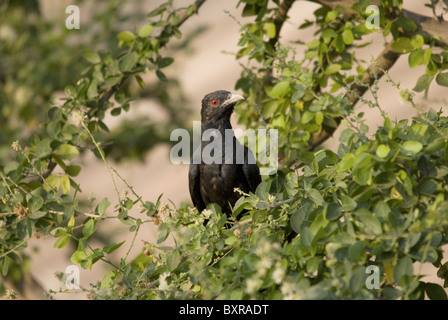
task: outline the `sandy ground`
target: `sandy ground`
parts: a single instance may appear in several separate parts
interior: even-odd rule
[[[186,22],[182,29],[185,34],[199,24],[206,24],[209,30],[193,43],[195,54],[176,57],[176,62],[167,72],[178,76],[189,99],[197,107],[190,120],[199,120],[200,101],[205,94],[218,89],[232,90],[241,70],[235,59],[224,51],[236,52],[239,38],[239,25],[224,11],[228,10],[238,17],[242,7],[235,9],[236,1],[223,1],[209,0],[201,9],[199,15]],[[147,154],[144,163],[111,164],[145,200],[155,201],[163,193],[162,201],[177,204],[183,201],[189,202],[187,178],[188,165],[173,165],[169,159],[169,150],[167,146],[160,145]],[[52,248],[54,241],[51,237],[43,237],[31,241],[29,251],[32,255],[31,272],[44,289],[57,289],[65,286],[54,276],[55,272],[64,272],[71,263],[69,256],[71,248],[57,249]],[[104,164],[91,155],[85,155],[83,169],[77,180],[81,184],[84,194],[94,193],[98,201],[107,196],[112,202],[116,202],[116,194]],[[312,40],[312,33],[308,30],[297,30],[298,26],[307,18],[312,18],[312,13],[317,6],[303,1],[296,1],[290,13],[291,18],[282,31],[282,43],[287,44],[289,40],[300,38],[304,41]],[[401,104],[396,90],[387,86],[381,80],[380,105],[385,106],[392,119],[410,118],[416,113],[409,105]],[[403,87],[413,88],[416,81],[415,75],[422,72],[422,68],[407,69],[407,55],[399,60],[390,72],[393,79],[400,81]],[[97,263],[90,272],[81,270],[80,277],[81,286],[88,287],[89,283],[99,281],[108,269],[105,264]],[[140,232],[130,257],[142,251],[141,239],[155,243],[156,229],[147,223]],[[131,116],[149,113],[157,113],[158,106],[151,100],[135,102],[131,109]],[[56,18],[65,19],[64,5],[71,4],[67,1],[45,0],[45,9]],[[377,110],[371,110],[365,105],[358,105],[357,110],[365,112],[372,131],[382,120]],[[417,1],[405,1],[405,8],[424,14],[431,15],[430,11]],[[447,90],[432,84],[429,97],[446,97]],[[116,232],[117,241],[126,236],[125,230],[114,224],[102,227]],[[362,56],[368,61],[381,51],[381,47],[365,49]],[[435,275],[435,269],[429,265],[423,265],[423,271],[433,281],[442,283]],[[56,299],[85,299],[85,294],[58,294]],[[326,143],[327,147],[335,150],[339,129],[335,137]],[[425,106],[439,107],[439,101],[424,101]],[[123,255],[129,247],[130,238],[119,251]],[[148,1],[148,7],[152,7],[162,1]],[[175,1],[182,7],[191,1]],[[121,191],[126,187],[120,182],[117,187]],[[112,123],[113,119],[108,119],[106,123]],[[372,37],[382,39],[378,34]]]

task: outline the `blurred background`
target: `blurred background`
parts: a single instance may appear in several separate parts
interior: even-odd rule
[[[146,89],[142,90],[137,83],[129,82],[125,90],[134,97],[129,112],[118,117],[108,115],[104,121],[111,130],[110,135],[102,137],[112,166],[143,199],[155,202],[162,193],[161,201],[174,208],[184,203],[191,204],[188,189],[188,164],[175,165],[170,162],[169,155],[171,145],[169,135],[174,128],[191,128],[192,122],[200,120],[200,103],[205,94],[220,89],[233,91],[242,70],[240,63],[248,62],[235,60],[240,35],[238,22],[245,23],[253,18],[241,18],[242,6],[238,7],[238,0],[208,0],[200,9],[199,13],[187,21],[181,28],[183,38],[170,43],[166,49],[167,55],[175,58],[175,63],[163,70],[170,80],[161,83],[154,75],[145,76]],[[146,14],[165,1],[161,0],[142,1],[138,0],[123,1],[107,0],[75,1],[57,0],[32,0],[26,1],[0,1],[0,162],[3,166],[11,158],[11,142],[19,139],[23,145],[40,130],[39,123],[45,121],[51,100],[64,98],[64,87],[77,81],[88,64],[82,57],[83,49],[106,50],[118,53],[116,35],[123,30],[135,30],[149,22]],[[72,264],[69,257],[74,248],[54,249],[54,237],[42,235],[30,241],[27,251],[31,258],[28,266],[34,279],[24,298],[43,298],[42,290],[57,289],[65,285],[54,275]],[[116,195],[109,175],[103,163],[89,151],[82,154],[82,170],[76,181],[81,185],[84,201],[99,201],[106,196],[115,204]],[[297,59],[303,59],[303,48],[295,40],[306,42],[313,40],[313,32],[297,29],[320,6],[306,1],[296,1],[289,13],[290,18],[282,29],[281,43],[297,47]],[[397,91],[381,79],[379,101],[392,120],[411,118],[417,113],[412,107],[401,101]],[[403,55],[390,71],[390,76],[404,87],[413,89],[418,76],[424,72],[424,66],[408,69],[407,55]],[[418,95],[416,101],[426,109],[431,107],[437,110],[446,102],[447,89],[433,84],[429,91],[430,99],[424,100],[422,95]],[[142,240],[155,243],[157,238],[157,226],[144,224],[136,240],[131,256],[138,255],[143,247]],[[100,280],[108,270],[107,265],[98,263],[90,271],[81,270],[80,279],[83,288]],[[382,50],[383,35],[375,33],[370,36],[377,46],[370,46],[360,51],[360,57],[367,63]],[[355,112],[365,112],[371,132],[383,122],[378,110],[359,103]],[[126,227],[115,221],[100,226],[104,233],[113,234],[116,242],[123,241],[128,235]],[[80,7],[80,29],[69,30],[64,26],[67,18],[66,7],[73,4]],[[403,3],[406,9],[429,16],[433,13],[418,0],[410,0]],[[442,284],[431,265],[423,265],[423,271],[435,282]],[[339,133],[345,128],[339,128],[334,136],[324,146],[336,151]],[[86,299],[85,294],[60,293],[56,299]],[[193,0],[178,0],[173,2],[176,8],[187,7]],[[118,182],[118,188],[121,192],[127,189],[125,184]],[[123,254],[127,249],[126,243],[116,254]],[[238,127],[236,115],[232,119],[234,127]],[[97,242],[110,240],[98,238]],[[366,93],[365,99],[372,98]]]

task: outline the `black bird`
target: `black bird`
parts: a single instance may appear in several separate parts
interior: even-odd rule
[[[242,196],[233,189],[238,188],[246,193],[254,192],[261,181],[260,172],[252,152],[245,146],[241,145],[234,135],[230,121],[230,117],[236,103],[244,98],[239,95],[220,90],[206,95],[202,100],[201,119],[202,132],[201,137],[201,146],[195,150],[189,169],[189,189],[192,201],[196,208],[201,212],[210,203],[217,203],[227,215],[231,215],[231,207]],[[204,141],[204,133],[210,133],[210,141]],[[207,156],[208,155],[219,161],[211,163]]]

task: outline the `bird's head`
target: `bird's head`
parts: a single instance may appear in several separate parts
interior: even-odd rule
[[[236,94],[223,90],[219,90],[212,93],[206,94],[202,101],[201,117],[203,121],[208,121],[229,120],[234,107],[237,102],[245,99],[240,95]]]

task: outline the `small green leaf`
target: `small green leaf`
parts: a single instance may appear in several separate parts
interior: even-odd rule
[[[66,235],[62,237],[57,240],[54,244],[54,248],[62,248],[69,242],[70,238],[70,236],[68,235]]]
[[[109,254],[113,252],[122,246],[125,242],[126,241],[123,241],[119,243],[110,244],[104,247],[103,250],[105,253]]]
[[[361,223],[362,227],[366,230],[367,233],[374,233],[372,234],[378,235],[382,233],[382,227],[380,222],[377,217],[366,209],[360,209],[355,213]]]
[[[425,283],[424,287],[425,289],[426,294],[428,295],[429,299],[434,300],[448,300],[447,294],[443,288],[439,285],[434,283]]]
[[[328,74],[333,74],[338,72],[342,67],[341,65],[336,63],[337,64],[333,64],[327,67],[325,71]]]
[[[137,62],[138,58],[138,54],[135,52],[133,52],[125,56],[121,59],[119,63],[119,67],[120,71],[124,72],[128,72],[132,70],[135,66]]]
[[[290,85],[289,81],[282,81],[274,85],[268,94],[269,94],[270,97],[274,99],[285,96],[290,90]]]
[[[28,208],[31,213],[38,211],[43,205],[44,203],[44,199],[40,196],[33,196],[28,202]]]
[[[394,41],[394,42],[392,45],[392,49],[397,52],[400,53],[405,53],[410,52],[415,49],[414,48],[412,44],[410,39],[408,38],[401,37]]]
[[[423,64],[424,52],[424,51],[420,49],[416,49],[418,50],[412,51],[409,55],[408,62],[410,67],[413,68],[419,65]]]
[[[68,176],[66,175],[61,175],[60,178],[60,183],[63,194],[69,194],[70,190],[70,180]]]
[[[122,31],[124,32],[120,32],[117,36],[118,40],[120,40],[126,43],[126,42],[130,42],[134,41],[135,37],[135,36],[132,32],[128,31]]]
[[[440,73],[436,76],[436,80],[437,84],[441,85],[442,86],[448,87],[448,72],[444,72],[446,73]]]
[[[339,219],[342,215],[343,213],[341,205],[338,203],[330,203],[327,208],[326,217],[328,220],[333,221]]]
[[[107,197],[103,199],[98,206],[98,213],[99,215],[103,215],[105,214],[107,209],[110,205],[110,202],[109,202]]]
[[[417,141],[407,141],[401,145],[402,149],[411,153],[417,153],[421,151],[423,147],[422,143],[421,143]]]
[[[137,74],[134,75],[137,82],[142,89],[145,89],[146,87],[146,85],[142,78]]]
[[[386,145],[382,144],[380,145],[379,145],[376,151],[376,155],[380,157],[381,158],[385,158],[389,155],[390,151],[390,147]]]
[[[137,34],[139,37],[144,38],[148,36],[152,33],[154,28],[153,25],[149,24],[143,26],[138,30]]]
[[[278,107],[278,100],[269,100],[268,102],[264,103],[262,111],[262,113],[265,118],[269,118],[273,117],[274,114]]]
[[[324,201],[323,197],[322,196],[318,190],[311,188],[308,192],[308,194],[311,200],[318,205],[323,205]]]
[[[351,153],[348,153],[344,155],[338,165],[339,172],[340,171],[345,171],[351,169],[353,166],[355,158],[355,155]]]
[[[73,263],[77,264],[81,264],[82,262],[88,258],[88,254],[83,250],[76,250],[72,255],[70,259]]]
[[[401,285],[401,280],[403,276],[412,276],[413,274],[413,266],[412,259],[406,256],[399,260],[397,264],[394,268],[393,271],[393,275],[394,279],[397,284]]]
[[[39,158],[44,158],[51,154],[51,151],[50,140],[46,139],[39,141],[37,145],[36,146],[36,156]]]
[[[418,92],[427,91],[432,80],[433,80],[434,76],[426,74],[423,75],[418,78],[416,85],[413,89],[414,91]]]
[[[77,148],[69,144],[61,144],[57,149],[55,153],[57,155],[62,159],[65,160],[71,160],[75,158],[79,155],[79,152]]]
[[[76,165],[70,165],[72,166],[67,166],[64,170],[67,174],[73,177],[75,177],[80,173],[81,169],[81,167]]]
[[[84,50],[83,55],[84,58],[89,62],[93,64],[97,64],[101,62],[101,59],[98,53],[92,50],[88,49],[86,50]]]
[[[31,219],[38,219],[43,217],[48,213],[45,211],[38,211],[31,213],[27,216]]]
[[[157,62],[157,67],[161,69],[167,67],[173,63],[174,61],[174,59],[170,57],[164,57],[166,58],[159,59]]]
[[[59,190],[60,184],[60,177],[57,175],[50,175],[45,181],[47,182],[45,183],[44,184],[44,188],[46,191],[55,190],[55,191]]]
[[[342,37],[344,42],[346,45],[350,45],[354,42],[354,38],[352,30],[347,29],[342,33]]]
[[[276,28],[274,23],[266,23],[263,27],[263,29],[268,37],[272,39],[273,38],[275,38],[276,34]]]
[[[95,224],[95,220],[93,219],[89,219],[85,224],[83,227],[83,234],[86,238],[90,236],[94,232]]]
[[[90,84],[87,91],[87,95],[86,93],[88,99],[92,99],[96,97],[98,92],[98,82],[95,78]]]
[[[168,79],[164,73],[160,70],[156,70],[156,74],[158,78],[162,81],[167,81]]]

